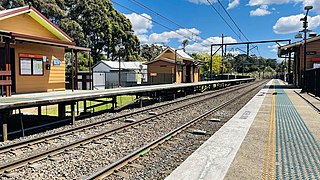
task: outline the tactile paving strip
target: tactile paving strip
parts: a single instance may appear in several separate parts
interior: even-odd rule
[[[319,179],[320,175],[320,148],[319,144],[314,137],[295,108],[291,101],[283,89],[276,87],[276,116],[277,120],[276,127],[276,173],[276,179]],[[276,80],[276,85],[280,85],[279,84]]]

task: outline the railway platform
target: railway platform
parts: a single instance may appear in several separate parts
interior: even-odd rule
[[[300,89],[295,89],[279,80],[271,80],[268,84],[217,132],[191,155],[177,168],[166,178],[166,180],[181,179],[185,180],[208,179],[212,180],[217,179],[320,179],[320,116],[319,112],[320,106],[319,100],[307,94],[300,94]]]
[[[130,87],[121,87],[113,89],[93,90],[65,91],[48,92],[40,93],[19,94],[8,97],[0,97],[0,126],[2,125],[0,132],[1,133],[0,137],[5,142],[8,138],[8,123],[10,120],[10,116],[12,112],[18,110],[19,119],[22,123],[23,116],[22,109],[30,108],[34,108],[38,109],[37,118],[39,121],[43,118],[41,108],[49,105],[54,105],[58,107],[58,114],[57,118],[64,121],[69,120],[71,124],[75,124],[76,116],[76,111],[79,115],[79,108],[78,104],[82,102],[83,104],[83,110],[81,113],[86,114],[90,114],[93,108],[110,104],[113,111],[118,107],[117,97],[127,95],[136,96],[136,100],[142,108],[143,104],[143,97],[148,97],[157,100],[161,102],[163,98],[170,96],[173,100],[178,96],[184,96],[191,94],[201,93],[208,90],[218,89],[230,86],[254,81],[254,78],[244,78],[242,79],[219,80],[211,81],[204,81],[193,83],[186,83],[153,85]],[[87,101],[91,102],[95,102],[98,104],[87,106]],[[70,106],[70,112],[67,112],[67,106]]]

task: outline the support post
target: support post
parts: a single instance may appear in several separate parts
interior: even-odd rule
[[[85,100],[83,102],[84,112],[86,115],[87,111],[87,100]]]
[[[247,45],[247,54],[246,59],[248,62],[249,56],[249,42]],[[244,74],[244,62],[242,62],[242,77]]]
[[[71,80],[72,88],[72,92],[74,92],[75,83],[74,80],[74,62],[73,58],[74,60],[73,55],[73,48],[71,51],[71,66],[72,64],[71,71],[72,69],[71,74]]]
[[[213,62],[213,58],[212,55],[213,57],[212,51],[213,47],[211,44],[210,57],[210,82],[212,79],[212,68]]]
[[[222,51],[221,53],[222,57],[222,62],[223,64],[224,51],[224,34],[222,34],[222,47],[221,45]]]
[[[37,109],[38,111],[38,120],[41,120],[42,114],[42,106],[41,105],[37,107],[39,108]]]
[[[5,40],[5,69],[6,71],[10,71],[11,70],[10,63],[10,40],[11,39],[7,38]],[[6,85],[6,94],[7,98],[9,96],[11,96],[11,85]],[[8,75],[7,77],[6,75],[6,79],[7,81],[10,80]]]
[[[174,59],[174,64],[175,62],[174,67],[174,83],[177,83],[177,54],[176,56],[177,50],[175,50]]]
[[[293,53],[289,52],[288,67],[288,76],[289,78],[288,83],[291,84],[292,84],[292,81],[293,75],[291,79],[291,74],[290,76],[291,72],[291,58],[292,54]],[[291,44],[291,41],[289,41],[289,44]]]
[[[143,101],[142,96],[139,96],[139,107],[142,108],[143,106]]]
[[[77,90],[78,90],[78,53],[76,49],[75,54],[75,85],[74,89]]]
[[[112,98],[112,111],[116,111],[115,110],[117,106],[117,98],[118,97],[114,96]]]
[[[161,102],[162,102],[161,92],[158,91],[156,94],[157,94],[159,104]]]
[[[7,130],[8,126],[7,124],[9,113],[9,111],[7,110],[5,111],[3,111],[1,112],[2,116],[1,114],[2,118],[1,116],[2,120],[1,118],[2,130],[2,140],[3,142],[8,140],[8,128]]]
[[[71,124],[74,125],[75,123],[75,102],[73,102],[69,105],[71,106],[70,110],[71,108]]]
[[[64,106],[67,106],[63,103],[59,103],[58,106],[58,115],[59,119],[61,119],[65,118],[66,111],[66,107]]]

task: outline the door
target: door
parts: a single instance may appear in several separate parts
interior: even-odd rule
[[[187,65],[186,68],[186,83],[190,83],[191,81],[191,65]]]

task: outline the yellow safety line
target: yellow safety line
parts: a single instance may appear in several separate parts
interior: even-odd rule
[[[276,99],[274,95],[273,94],[272,101],[271,109],[269,126],[268,133],[268,143],[267,145],[265,158],[264,165],[264,169],[263,178],[264,180],[271,179],[275,179],[275,155],[276,147],[275,142],[276,126],[275,109],[275,105]],[[272,91],[275,92],[275,89]]]

